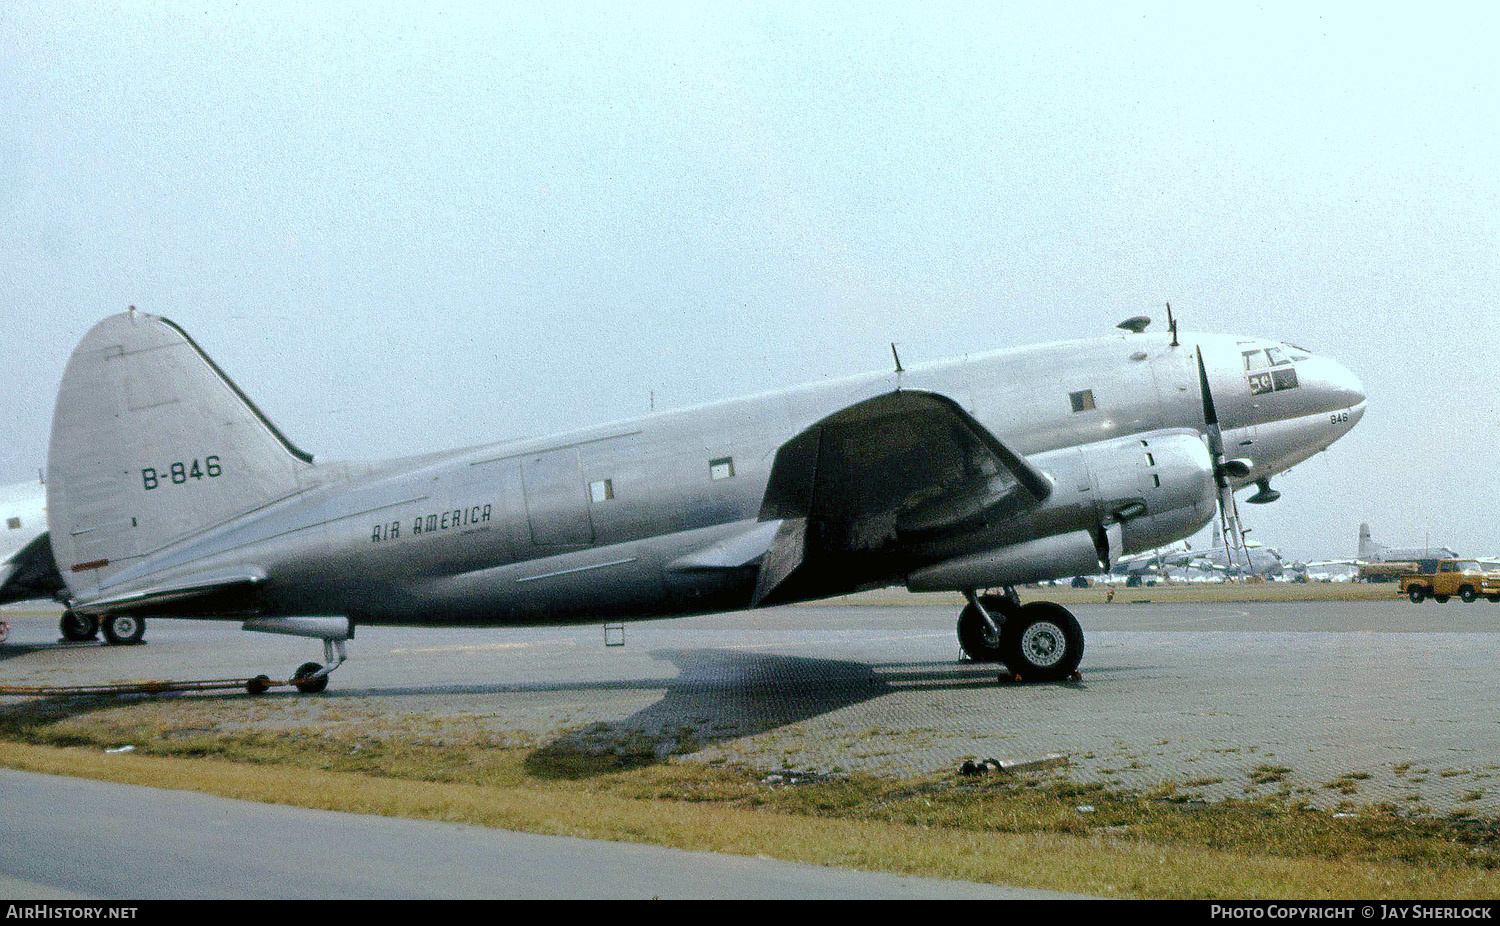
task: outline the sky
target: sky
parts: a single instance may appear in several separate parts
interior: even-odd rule
[[[33,478],[44,462],[56,387],[73,346],[97,320],[132,305],[179,322],[295,443],[323,458],[377,459],[539,434],[887,367],[893,340],[907,365],[1003,347],[1109,334],[1123,318],[1173,309],[1183,329],[1273,337],[1337,359],[1363,379],[1370,405],[1362,423],[1329,450],[1275,480],[1281,501],[1242,509],[1252,536],[1296,559],[1353,556],[1360,521],[1390,546],[1445,543],[1471,555],[1500,553],[1496,383],[1500,374],[1500,8],[1490,4],[898,3],[76,3],[0,4],[0,485]]]

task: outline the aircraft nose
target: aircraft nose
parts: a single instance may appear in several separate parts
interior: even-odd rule
[[[1327,411],[1357,411],[1362,414],[1366,398],[1362,382],[1354,373],[1340,363],[1325,357],[1313,357],[1304,364],[1304,384],[1315,398],[1317,408]]]
[[[1327,361],[1329,369],[1327,380],[1331,394],[1341,407],[1360,406],[1362,412],[1366,399],[1363,384],[1355,374],[1339,363],[1332,361]]]

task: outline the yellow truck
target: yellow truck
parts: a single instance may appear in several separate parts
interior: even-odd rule
[[[1438,561],[1434,571],[1401,576],[1400,589],[1413,603],[1419,603],[1429,596],[1440,603],[1449,601],[1451,596],[1458,595],[1464,602],[1472,602],[1482,595],[1493,602],[1500,602],[1500,574],[1485,572],[1477,561],[1467,560],[1444,559]]]

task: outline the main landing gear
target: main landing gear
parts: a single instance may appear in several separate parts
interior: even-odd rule
[[[67,608],[62,615],[60,621],[60,630],[63,640],[71,642],[83,642],[96,640],[101,631],[108,645],[134,645],[142,642],[146,626],[144,618],[129,614],[119,614],[107,616],[102,620],[92,615],[83,614]]]
[[[959,614],[957,632],[960,644],[971,659],[977,662],[1002,662],[1018,678],[1025,681],[1055,681],[1073,677],[1083,655],[1084,635],[1076,619],[1066,608],[1051,602],[1037,602],[1021,605],[1013,587],[1007,587],[1003,595],[979,595],[973,590],[964,591],[968,603]]]
[[[97,618],[68,609],[63,612],[60,621],[60,632],[63,639],[70,642],[81,642],[96,639],[100,626]]]

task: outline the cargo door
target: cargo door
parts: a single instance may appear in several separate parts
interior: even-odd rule
[[[589,503],[588,487],[583,479],[578,448],[570,447],[527,456],[523,461],[523,480],[526,505],[532,540],[535,545],[548,547],[569,546],[586,546],[595,542]]]

